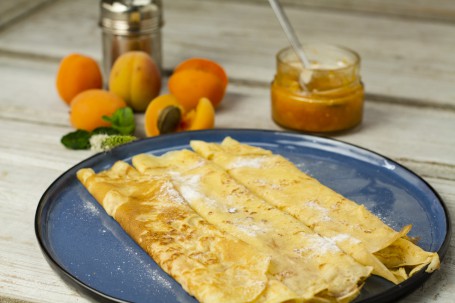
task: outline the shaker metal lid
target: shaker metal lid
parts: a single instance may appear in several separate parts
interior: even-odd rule
[[[162,5],[161,0],[102,0],[100,3],[101,12],[100,17],[100,26],[105,30],[109,30],[117,34],[124,34],[141,32],[154,31],[158,29],[162,26]]]

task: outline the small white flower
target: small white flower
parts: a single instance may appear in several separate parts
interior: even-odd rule
[[[110,135],[104,134],[97,134],[92,136],[91,135],[90,140],[91,150],[97,152],[101,152],[107,150],[103,143],[109,136]]]

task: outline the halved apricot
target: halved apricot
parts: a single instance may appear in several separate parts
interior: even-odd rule
[[[173,132],[179,130],[184,110],[180,104],[175,96],[168,94],[162,95],[152,100],[149,104],[146,110],[144,120],[144,124],[146,136],[156,136],[165,133]]]
[[[215,111],[213,106],[209,99],[205,98],[201,98],[196,108],[192,110],[187,114],[185,116],[182,122],[182,128],[186,130],[196,130],[209,129],[214,127],[215,119]]]

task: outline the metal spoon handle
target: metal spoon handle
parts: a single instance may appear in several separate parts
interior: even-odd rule
[[[268,0],[276,16],[292,47],[300,59],[305,68],[310,68],[310,63],[302,49],[301,44],[282,7],[278,0]]]

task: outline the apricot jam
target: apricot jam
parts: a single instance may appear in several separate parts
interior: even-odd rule
[[[276,55],[277,65],[277,71],[271,86],[271,95],[272,115],[273,119],[277,124],[286,128],[307,132],[332,132],[350,129],[361,123],[363,114],[364,88],[360,78],[360,57],[353,51],[339,47],[321,44],[313,44],[303,46],[306,55],[311,63],[310,67],[303,68],[293,50],[288,48],[282,50]]]

